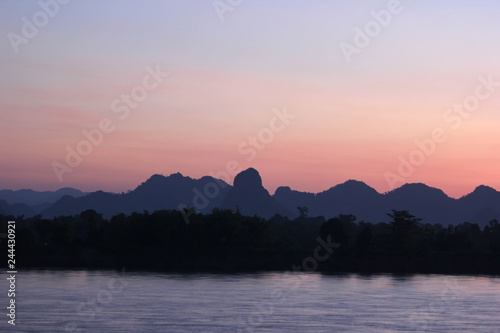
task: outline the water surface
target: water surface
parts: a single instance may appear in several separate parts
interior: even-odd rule
[[[500,332],[500,278],[479,276],[414,275],[410,276],[377,275],[365,276],[353,274],[339,275],[327,275],[316,273],[214,274],[166,274],[84,270],[80,271],[33,271],[19,272],[17,284],[17,317],[15,331],[24,332],[329,332]],[[5,331],[10,328],[5,319],[0,328]]]

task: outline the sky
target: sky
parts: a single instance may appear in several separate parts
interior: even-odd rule
[[[74,0],[0,1],[0,189],[54,190],[62,187],[119,192],[131,190],[154,174],[168,175],[178,172],[195,179],[212,174],[231,183],[237,172],[253,166],[260,172],[265,187],[272,193],[280,186],[317,193],[350,179],[363,181],[383,194],[405,183],[426,183],[457,199],[483,183],[500,191],[500,45],[498,41],[500,3],[491,1],[346,1],[184,0],[180,1]]]

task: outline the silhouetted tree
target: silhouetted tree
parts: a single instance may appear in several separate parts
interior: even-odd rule
[[[330,234],[332,241],[340,244],[339,250],[342,252],[346,252],[349,248],[350,244],[350,240],[352,232],[351,231],[354,226],[354,222],[356,219],[356,217],[352,215],[342,215],[342,214],[337,217],[331,219],[324,223],[320,230],[320,235],[325,241]]]
[[[48,220],[39,215],[29,218],[0,215],[0,230],[7,230],[7,221],[16,220],[19,262],[26,267],[80,267],[113,268],[126,266],[132,268],[171,270],[188,269],[287,269],[318,252],[318,235],[324,239],[341,245],[328,260],[319,265],[319,270],[350,271],[390,271],[456,273],[500,273],[500,223],[494,219],[482,230],[477,224],[465,223],[444,227],[440,225],[421,224],[420,220],[406,211],[393,210],[389,215],[391,222],[374,224],[362,222],[356,223],[354,215],[340,215],[327,221],[322,217],[306,217],[307,209],[302,209],[302,216],[292,220],[277,214],[268,220],[255,216],[251,217],[229,210],[215,209],[209,214],[191,214],[187,224],[181,211],[167,210],[115,215],[108,221],[91,209],[74,216],[61,216]],[[6,243],[4,238],[0,248],[6,251]],[[6,238],[5,232],[0,231],[0,236]]]
[[[307,208],[309,207],[303,206],[298,206],[297,208],[299,211],[300,216],[298,217],[303,218],[307,218],[309,209]]]
[[[356,239],[356,253],[361,256],[367,255],[368,254],[374,250],[374,245],[372,227],[368,224],[369,225],[364,225],[361,231],[358,235]]]
[[[418,236],[421,227],[420,223],[421,219],[414,216],[406,210],[400,211],[396,210],[392,210],[392,213],[386,214],[393,220],[390,222],[390,226],[392,233],[392,241],[393,249],[398,252],[404,251],[407,254],[414,252],[417,246]]]

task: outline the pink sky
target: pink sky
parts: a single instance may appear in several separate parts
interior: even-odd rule
[[[132,189],[155,173],[168,175],[177,172],[195,178],[225,170],[229,161],[236,161],[241,168],[253,167],[260,171],[266,188],[272,193],[279,186],[286,185],[301,191],[318,192],[350,179],[362,180],[382,193],[392,189],[386,178],[388,172],[400,176],[402,182],[421,182],[443,189],[449,196],[460,197],[482,183],[500,190],[500,130],[500,84],[490,91],[484,86],[478,89],[488,94],[467,118],[443,118],[449,109],[475,96],[481,77],[500,82],[497,4],[453,2],[436,6],[428,0],[420,3],[401,1],[402,12],[393,16],[390,23],[348,62],[339,46],[342,42],[354,45],[356,27],[363,27],[373,19],[371,11],[386,10],[388,2],[378,1],[324,3],[248,1],[226,13],[222,22],[210,1],[154,2],[145,7],[134,1],[87,1],[61,6],[58,13],[16,52],[7,38],[1,39],[0,56],[0,111],[0,188],[50,190],[69,186],[87,191],[102,190],[118,192]],[[41,9],[36,1],[4,2],[0,3],[0,35],[22,34],[23,17],[30,18]],[[54,162],[67,166],[66,147],[74,149],[87,138],[81,132],[96,130],[103,119],[109,119],[113,127],[80,163],[58,177],[53,169]],[[414,140],[427,140],[438,127],[446,136],[410,175],[402,177],[398,172],[401,156],[407,160],[418,148]],[[121,119],[125,111],[113,112],[112,104],[124,94],[139,93],[141,88],[148,94]],[[170,73],[151,91],[142,88],[144,81],[155,82],[148,68]],[[283,123],[275,119],[275,110],[285,110],[294,117]],[[256,149],[249,142],[260,133],[265,137]]]

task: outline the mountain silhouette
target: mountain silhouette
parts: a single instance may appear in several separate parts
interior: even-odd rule
[[[228,191],[226,196],[222,204],[222,208],[225,208],[235,210],[239,209],[241,214],[251,216],[256,214],[262,217],[269,218],[276,214],[279,214],[285,216],[290,216],[294,214],[275,200],[263,186],[261,177],[257,170],[250,168],[236,175],[234,182],[234,187]]]
[[[62,188],[56,191],[36,191],[29,189],[15,190],[0,190],[0,213],[8,215],[31,217],[37,214],[41,213],[65,195],[69,195],[73,197],[80,197],[88,194],[76,189],[66,187],[68,188]]]
[[[0,200],[0,214],[6,215],[10,214],[11,208],[9,204],[4,200]]]
[[[316,194],[307,192],[302,192],[293,190],[288,186],[284,186],[277,188],[273,196],[280,204],[289,209],[294,211],[298,207],[306,207],[311,208],[315,199]],[[310,215],[324,215],[319,212],[310,212]]]
[[[10,205],[4,200],[0,200],[0,214],[7,215],[19,216],[23,215],[24,216],[29,217],[33,216],[37,214],[37,211],[32,207],[26,204],[22,203],[17,203]]]
[[[336,216],[340,214],[354,214],[359,220],[376,219],[380,220],[388,210],[382,204],[382,196],[374,189],[362,182],[354,180],[349,180],[344,183],[335,186],[326,191],[319,193],[312,207],[312,212],[319,211],[319,215],[328,216]]]
[[[456,213],[456,200],[449,197],[442,190],[420,183],[411,183],[402,186],[389,192],[385,195],[385,201],[392,207],[389,209],[402,210],[410,210],[412,214],[421,218],[428,223],[444,223],[443,221],[453,221],[460,218]]]
[[[456,212],[462,216],[467,218],[467,221],[477,223],[480,225],[486,225],[490,220],[495,219],[500,220],[500,192],[488,186],[480,185],[472,192],[464,196],[457,200]]]
[[[164,209],[179,209],[179,205],[195,207],[200,212],[210,212],[213,208],[221,206],[223,195],[229,190],[230,186],[221,180],[207,176],[200,179],[193,179],[189,177],[184,177],[180,172],[167,177],[162,175],[153,175],[145,182],[141,184],[134,190],[127,193],[118,194],[99,191],[77,198],[65,196],[43,212],[43,216],[50,217],[62,215],[74,215],[86,210],[91,209],[102,214],[106,218],[122,213],[127,214],[135,212],[152,211]],[[210,189],[218,189],[219,194],[212,199]]]
[[[358,221],[376,222],[388,222],[387,213],[393,210],[408,210],[416,216],[422,218],[424,223],[457,224],[465,222],[477,223],[482,227],[494,219],[500,220],[500,192],[490,187],[482,185],[477,187],[474,191],[458,199],[451,198],[441,190],[421,183],[404,185],[385,194],[378,193],[375,189],[360,181],[350,180],[319,193],[300,192],[285,186],[279,187],[272,196],[264,187],[262,179],[257,169],[249,168],[236,175],[233,187],[222,180],[207,176],[195,179],[176,173],[169,176],[154,175],[131,191],[120,194],[99,191],[87,194],[74,189],[63,189],[53,192],[38,192],[29,190],[15,191],[6,190],[0,191],[4,198],[8,197],[10,201],[0,198],[0,214],[6,214],[32,216],[41,212],[44,217],[50,218],[63,215],[76,215],[90,208],[108,218],[121,213],[128,214],[135,212],[152,211],[164,209],[175,210],[185,207],[192,207],[202,213],[207,213],[216,208],[239,210],[241,214],[248,216],[257,215],[266,218],[278,214],[292,218],[299,216],[298,207],[307,207],[309,216],[322,216],[328,219],[343,214],[354,214]],[[39,204],[45,200],[53,200],[59,196],[56,202]]]
[[[53,203],[55,202],[65,195],[69,195],[73,197],[80,197],[84,195],[89,194],[73,188],[65,187],[67,188],[62,188],[56,191],[36,191],[28,189],[16,190],[0,190],[0,200],[4,200],[10,205],[18,203],[26,204],[32,207],[49,203]]]

